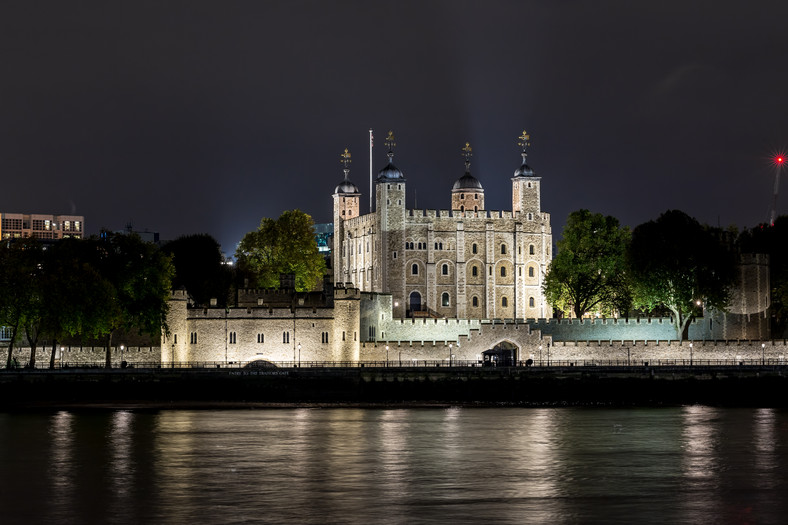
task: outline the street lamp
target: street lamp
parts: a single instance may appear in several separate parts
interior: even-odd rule
[[[766,364],[765,363],[765,343],[763,343],[761,344],[762,350],[762,365]]]
[[[451,368],[452,364],[452,351],[453,345],[451,342],[449,345],[450,350],[449,355],[449,365]]]
[[[120,345],[121,359],[121,367],[123,367],[123,361],[124,345]]]
[[[689,344],[690,350],[690,364],[692,367],[693,363],[693,343],[691,343]]]
[[[386,352],[386,365],[384,366],[388,367],[389,355],[389,345],[387,345],[385,346]]]
[[[301,347],[301,343],[298,343],[298,347],[297,345],[298,351],[298,364],[300,368],[300,359]]]

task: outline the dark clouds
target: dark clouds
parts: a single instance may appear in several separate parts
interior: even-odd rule
[[[128,221],[171,238],[184,233],[211,232],[229,253],[243,233],[255,227],[261,217],[299,206],[320,221],[330,221],[330,193],[342,176],[338,155],[348,146],[354,157],[351,176],[368,198],[367,129],[376,129],[375,171],[385,163],[382,141],[388,128],[397,133],[397,164],[407,175],[410,205],[417,190],[419,207],[448,208],[450,187],[464,170],[460,149],[469,140],[474,148],[472,171],[486,187],[488,208],[511,208],[510,177],[520,162],[515,138],[525,127],[533,136],[529,162],[543,178],[543,207],[552,214],[557,235],[569,211],[582,207],[613,215],[633,226],[669,208],[680,208],[706,222],[750,226],[768,218],[774,174],[768,155],[788,145],[788,110],[785,102],[788,5],[783,2],[431,2],[192,2],[7,2],[0,5],[0,46],[3,70],[0,86],[0,210],[9,212],[80,213],[92,232],[103,226],[119,229]],[[788,198],[782,196],[778,212],[788,214]]]

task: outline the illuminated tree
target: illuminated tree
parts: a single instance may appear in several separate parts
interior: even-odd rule
[[[629,255],[634,286],[636,306],[649,310],[659,307],[667,308],[671,312],[672,322],[680,340],[687,338],[689,322],[702,312],[703,306],[723,310],[727,307],[730,297],[730,287],[735,283],[735,256],[722,242],[722,232],[701,225],[693,218],[680,211],[671,210],[664,213],[657,219],[640,225],[633,230]]]
[[[628,311],[629,285],[627,279],[626,252],[631,232],[626,228],[621,228],[616,218],[581,209],[570,214],[561,240],[557,241],[557,255],[551,262],[546,275],[543,289],[548,302],[567,314],[571,309],[577,317],[581,317],[587,312],[597,309],[608,312],[616,310]]]
[[[280,274],[294,274],[297,291],[310,291],[320,285],[325,268],[324,258],[318,250],[314,232],[314,224],[312,218],[299,210],[285,211],[277,220],[263,218],[258,229],[248,233],[242,239],[236,252],[239,270],[243,275],[248,275],[257,287],[275,289],[280,287]]]

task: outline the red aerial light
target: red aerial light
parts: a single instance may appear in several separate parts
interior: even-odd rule
[[[781,156],[780,156],[776,158],[776,162],[779,164],[782,164],[784,162],[784,158]]]

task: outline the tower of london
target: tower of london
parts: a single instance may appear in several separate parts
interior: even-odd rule
[[[549,214],[541,210],[541,179],[527,163],[528,134],[524,132],[519,138],[522,160],[512,177],[512,211],[492,211],[485,208],[483,184],[471,174],[472,149],[467,142],[463,152],[465,159],[465,172],[447,193],[450,209],[438,210],[408,209],[406,199],[406,176],[394,163],[394,137],[390,131],[385,143],[388,149],[388,163],[378,173],[375,183],[375,211],[360,216],[360,190],[349,179],[349,152],[343,155],[345,179],[335,188],[333,196],[333,270],[335,283],[348,283],[364,292],[380,292],[392,295],[394,317],[428,317],[478,319],[518,319],[551,317],[551,310],[542,292],[543,279],[551,258],[552,237]]]

